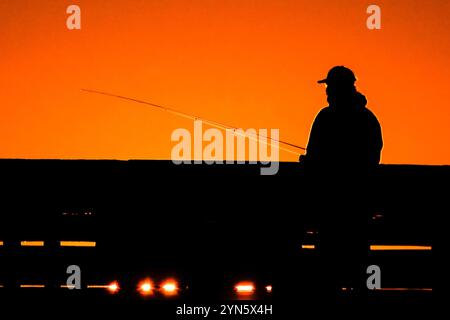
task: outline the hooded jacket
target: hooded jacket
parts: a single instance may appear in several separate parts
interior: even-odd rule
[[[315,166],[361,168],[374,167],[379,164],[383,145],[382,138],[381,127],[375,115],[366,107],[367,103],[365,96],[358,92],[354,92],[351,96],[322,109],[316,117],[312,127],[307,148],[307,153],[305,159],[307,165]]]

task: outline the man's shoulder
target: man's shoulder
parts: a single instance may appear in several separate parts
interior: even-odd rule
[[[376,116],[370,109],[366,108],[362,109],[364,110],[365,115],[369,121],[378,122],[378,120]]]
[[[326,106],[321,109],[317,115],[317,117],[325,117],[331,114],[332,113],[332,109],[328,106]]]
[[[315,118],[314,123],[315,126],[318,126],[329,121],[328,119],[332,118],[330,111],[330,107],[323,107],[318,113]]]

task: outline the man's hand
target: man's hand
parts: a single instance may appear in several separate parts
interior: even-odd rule
[[[299,161],[302,165],[303,164],[306,162],[306,154],[303,154],[299,156]]]

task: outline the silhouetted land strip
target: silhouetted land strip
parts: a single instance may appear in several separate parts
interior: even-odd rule
[[[315,261],[318,252],[302,250],[300,245],[318,240],[305,234],[318,223],[311,207],[324,196],[311,192],[311,183],[298,163],[281,163],[278,175],[261,177],[258,165],[175,165],[170,161],[56,160],[0,160],[0,170],[2,189],[0,240],[5,242],[0,249],[0,284],[39,279],[54,286],[66,282],[65,264],[80,264],[83,268],[85,282],[100,282],[118,278],[129,283],[129,292],[133,296],[134,284],[143,274],[174,275],[191,285],[191,298],[225,299],[231,297],[223,290],[243,278],[265,283],[276,281],[277,274],[285,272],[279,256],[287,239],[298,243],[297,261]],[[382,215],[379,220],[370,221],[367,236],[370,243],[385,244],[421,244],[432,245],[436,226],[446,206],[450,166],[381,165],[371,182],[371,199],[367,204],[371,213]],[[431,287],[432,266],[430,252],[413,252],[381,253],[373,252],[370,258],[372,262],[383,265],[387,271],[383,273],[383,285],[387,287]],[[63,249],[58,246],[59,240],[92,240],[97,242],[96,249]],[[47,244],[43,249],[21,248],[17,243],[21,240],[43,240]],[[82,216],[86,212],[91,212],[91,216]],[[327,185],[323,185],[323,192],[327,191]]]

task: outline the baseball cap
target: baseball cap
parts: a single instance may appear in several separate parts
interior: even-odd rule
[[[352,70],[343,66],[336,66],[329,70],[326,78],[318,81],[318,83],[324,83],[328,84],[333,83],[344,83],[353,84],[356,80],[356,78]]]

